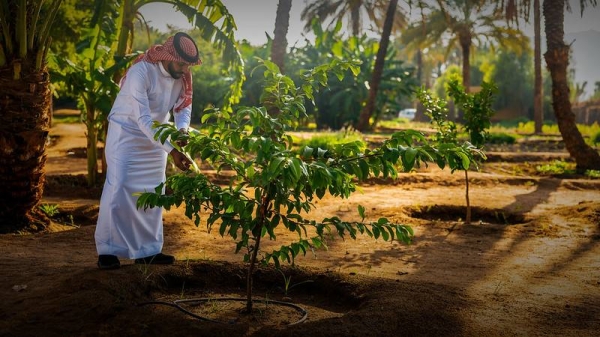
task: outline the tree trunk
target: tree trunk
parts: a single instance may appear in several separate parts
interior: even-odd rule
[[[14,79],[13,66],[0,68],[0,232],[6,233],[32,226],[46,226],[50,221],[36,208],[42,197],[45,178],[46,148],[50,125],[50,104],[51,93],[49,87],[49,75],[46,67],[38,71],[31,71],[35,58],[23,60],[20,79]]]
[[[569,98],[569,89],[567,79],[567,70],[569,58],[569,47],[564,42],[564,0],[545,0],[543,3],[543,13],[545,21],[545,29],[547,44],[547,51],[544,55],[552,80],[552,93],[553,107],[561,134],[567,150],[572,158],[575,160],[578,172],[590,169],[596,170],[600,170],[600,156],[598,152],[588,145],[585,142],[575,123],[575,116],[573,112]]]
[[[361,31],[360,9],[360,6],[356,5],[352,5],[350,15],[351,15],[352,35],[352,36],[357,37],[358,37]]]
[[[470,33],[465,32],[460,34],[459,39],[461,47],[462,55],[462,69],[463,85],[465,89],[465,93],[470,93],[470,49],[472,42]]]
[[[87,155],[87,180],[88,186],[92,187],[97,183],[98,171],[98,154],[97,147],[98,137],[97,130],[95,124],[96,114],[95,107],[90,103],[86,108],[86,127],[87,131],[86,135],[87,143],[86,151]]]
[[[292,0],[279,0],[276,16],[274,34],[274,38],[271,51],[271,59],[279,68],[281,73],[284,74],[285,58],[287,47],[287,35],[289,26],[290,12],[292,4]]]
[[[416,54],[417,72],[417,79],[420,86],[427,88],[426,81],[423,80],[424,75],[423,74],[423,54],[421,49],[419,49]],[[423,104],[419,101],[417,101],[416,106],[416,111],[414,121],[421,122],[425,122],[429,119],[425,114],[425,110]]]
[[[385,63],[385,59],[389,42],[398,0],[391,0],[387,10],[383,29],[379,47],[376,57],[375,63],[372,76],[370,83],[369,95],[366,104],[361,111],[358,122],[355,128],[360,131],[365,131],[371,127],[369,122],[374,110],[379,85],[381,81],[382,74]]]
[[[134,21],[137,10],[135,6],[135,1],[131,0],[125,0],[121,2],[122,7],[120,20],[121,24],[119,27],[119,32],[117,46],[114,55],[115,62],[118,62],[124,58],[127,54],[131,52],[131,46],[130,37],[131,33],[134,29]],[[113,79],[114,83],[119,83],[124,73],[125,68],[115,72]]]
[[[534,89],[534,116],[535,134],[542,134],[543,118],[543,88],[541,68],[541,35],[540,20],[541,22],[540,13],[540,0],[534,0],[533,11],[534,9],[534,70],[535,74]]]

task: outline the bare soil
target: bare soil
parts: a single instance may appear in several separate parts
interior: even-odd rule
[[[53,141],[48,149],[47,180],[43,202],[57,206],[60,212],[44,233],[0,234],[0,336],[417,336],[598,336],[600,329],[600,181],[578,176],[539,176],[531,169],[539,162],[568,157],[558,142],[504,149],[495,149],[479,172],[469,172],[473,223],[465,224],[465,175],[429,167],[401,176],[395,181],[374,180],[361,185],[361,191],[344,200],[325,198],[318,201],[314,219],[335,215],[347,219],[357,218],[356,205],[365,205],[369,219],[383,217],[412,226],[416,234],[411,246],[359,237],[355,240],[330,236],[327,250],[318,250],[277,271],[272,265],[260,267],[256,273],[254,315],[242,314],[246,267],[231,238],[208,232],[204,224],[196,227],[180,208],[164,212],[165,252],[176,255],[177,261],[173,266],[141,266],[124,259],[119,270],[101,271],[96,266],[97,259],[93,236],[102,186],[86,187],[85,131],[81,124],[58,124],[50,131]],[[295,237],[281,229],[275,242],[266,242],[264,248],[275,247]]]

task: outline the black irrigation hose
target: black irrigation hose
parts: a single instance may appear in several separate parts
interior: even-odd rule
[[[137,305],[140,306],[154,304],[166,305],[174,307],[187,314],[191,316],[200,320],[216,323],[225,324],[234,324],[234,322],[226,322],[215,320],[195,314],[186,309],[179,305],[179,303],[194,302],[224,301],[248,301],[243,298],[226,297],[224,298],[208,298],[190,299],[176,300],[172,302],[156,301],[144,302]],[[254,299],[253,302],[258,302],[268,304],[275,304],[289,307],[293,308],[298,311],[302,315],[301,319],[293,323],[287,325],[293,325],[298,324],[304,322],[307,318],[308,314],[306,310],[299,306],[292,303],[280,301],[263,299],[258,300]]]

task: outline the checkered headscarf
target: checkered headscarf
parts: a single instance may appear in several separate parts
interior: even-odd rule
[[[179,32],[173,36],[169,37],[163,45],[155,45],[151,47],[143,54],[137,57],[133,64],[143,61],[155,64],[161,61],[183,62],[191,65],[200,65],[202,62],[199,57],[199,53],[196,45],[190,36],[184,33]],[[183,91],[175,105],[174,111],[178,112],[192,103],[192,77],[189,70],[182,75],[183,85]],[[124,75],[122,81],[126,80]]]

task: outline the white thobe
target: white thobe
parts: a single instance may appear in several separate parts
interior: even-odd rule
[[[162,208],[138,209],[136,205],[137,199],[133,194],[137,192],[153,191],[165,178],[167,155],[174,147],[168,142],[162,144],[154,139],[155,130],[152,126],[153,121],[167,124],[172,109],[181,93],[183,85],[182,80],[172,78],[160,62],[156,63],[139,62],[130,67],[108,118],[109,124],[105,148],[107,167],[106,178],[102,194],[95,236],[96,245],[98,254],[107,254],[132,259],[150,256],[161,252],[163,244],[163,231]],[[175,125],[178,129],[187,128],[190,122],[191,106],[173,114]]]

